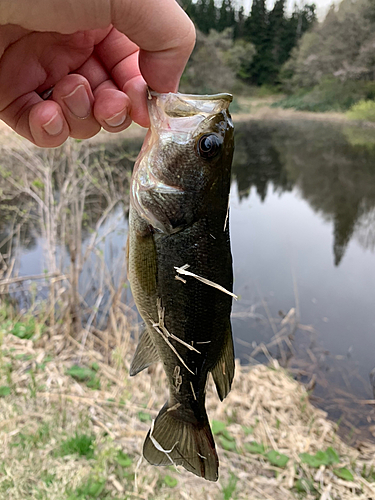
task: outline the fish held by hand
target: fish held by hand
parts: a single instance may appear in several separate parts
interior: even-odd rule
[[[158,360],[162,361],[168,382],[170,397],[153,423],[144,443],[143,454],[150,463],[156,465],[181,465],[196,475],[212,481],[218,479],[218,458],[205,407],[205,394],[208,375],[212,374],[220,399],[224,399],[230,390],[234,373],[234,356],[230,317],[232,302],[233,277],[228,224],[228,203],[233,145],[233,125],[228,109],[232,97],[228,94],[201,96],[178,94],[159,94],[151,92],[149,102],[151,126],[133,171],[129,223],[128,274],[135,302],[146,325],[131,365],[130,375],[135,375]]]

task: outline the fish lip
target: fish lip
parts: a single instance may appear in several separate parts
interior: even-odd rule
[[[168,92],[170,93],[161,93],[148,89],[148,93],[149,99],[153,97],[158,97],[170,95],[174,95],[183,98],[187,100],[205,100],[209,101],[218,100],[224,100],[230,103],[233,101],[233,95],[229,93],[207,94],[201,95],[203,94],[188,94],[176,92],[177,93]]]
[[[167,93],[161,93],[148,89],[148,102],[147,102],[151,126],[152,131],[158,131],[175,132],[180,131],[188,134],[195,130],[204,119],[212,116],[221,114],[225,122],[230,120],[229,106],[233,98],[232,94],[226,93],[221,93],[209,95],[175,93],[171,92]]]

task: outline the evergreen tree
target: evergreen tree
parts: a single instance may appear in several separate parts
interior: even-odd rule
[[[227,28],[234,28],[235,24],[235,12],[231,2],[231,0],[222,0],[222,3],[219,12],[218,26],[217,30],[220,32]]]
[[[208,0],[198,0],[196,4],[195,5],[195,17],[193,18],[199,30],[206,34],[208,34],[210,29],[210,21],[207,15],[208,5]]]
[[[265,0],[254,0],[252,6],[250,14],[245,23],[245,34],[246,40],[252,43],[255,47],[256,53],[252,61],[248,66],[247,71],[248,77],[248,81],[257,85],[261,85],[267,82],[272,64],[270,53],[270,47],[268,29],[268,15],[265,4]]]
[[[218,30],[218,15],[217,8],[216,8],[214,0],[209,0],[209,2],[207,8],[207,23],[209,27],[209,30],[214,29],[214,30]]]
[[[234,30],[234,39],[239,39],[244,38],[245,34],[245,19],[244,8],[245,7],[241,6],[236,16]]]

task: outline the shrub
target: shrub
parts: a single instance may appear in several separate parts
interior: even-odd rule
[[[361,120],[375,122],[375,100],[365,100],[363,99],[353,105],[347,113],[348,118],[355,120]]]
[[[359,101],[365,99],[373,99],[375,92],[375,82],[352,80],[342,81],[336,78],[331,77],[327,77],[319,84],[308,90],[301,90],[294,94],[276,103],[275,106],[286,108],[294,108],[298,110],[319,112],[332,111],[346,111]]]

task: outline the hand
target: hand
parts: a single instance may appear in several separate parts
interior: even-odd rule
[[[118,132],[128,127],[132,120],[145,127],[149,125],[146,96],[146,85],[159,92],[176,92],[179,80],[195,42],[195,32],[193,24],[175,0],[33,0],[0,0],[0,118],[19,134],[41,147],[55,147],[61,145],[69,136],[82,139],[95,135],[101,127],[110,132]],[[54,86],[51,99],[43,100],[39,95]]]

